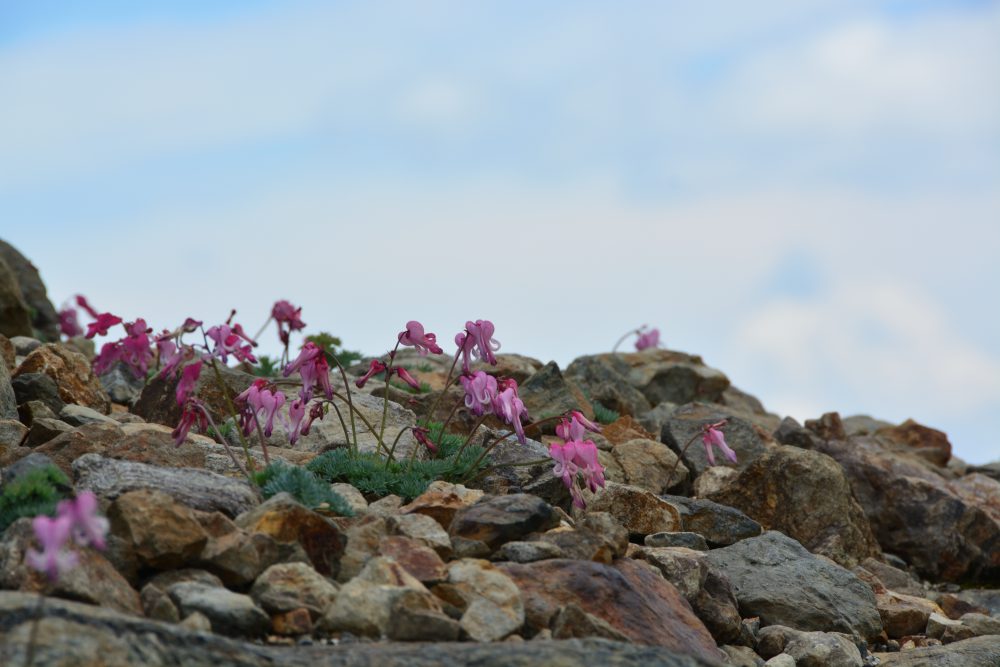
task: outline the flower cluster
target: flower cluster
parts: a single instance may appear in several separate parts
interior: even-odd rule
[[[726,425],[727,421],[725,419],[718,422],[707,424],[702,427],[702,440],[705,447],[709,465],[715,466],[715,458],[713,450],[713,446],[718,448],[726,458],[733,463],[737,463],[737,454],[727,444],[721,429]]]
[[[635,342],[635,347],[637,351],[642,351],[648,349],[659,347],[660,337],[660,332],[656,327],[648,330],[643,325],[637,332],[637,338]]]
[[[289,344],[290,332],[304,329],[306,325],[301,319],[301,307],[296,307],[286,300],[279,300],[273,306],[271,312],[271,316],[278,325],[279,340],[286,346]]]
[[[108,520],[97,514],[97,498],[92,492],[87,491],[78,495],[75,500],[64,500],[57,505],[57,514],[54,518],[42,515],[35,517],[32,523],[36,538],[42,547],[42,552],[32,548],[26,552],[26,561],[30,567],[47,575],[50,581],[56,582],[60,575],[73,568],[78,563],[78,555],[74,552],[66,549],[71,538],[80,546],[91,546],[102,551],[106,545],[105,540],[109,525]]]
[[[496,366],[497,362],[494,352],[500,349],[500,343],[492,338],[495,329],[493,323],[488,320],[477,320],[473,322],[467,320],[465,330],[456,335],[455,342],[463,359],[463,372],[467,374],[471,372],[470,368],[471,360],[477,359]]]
[[[522,419],[528,418],[527,411],[517,392],[518,388],[516,381],[510,378],[497,379],[483,371],[464,374],[458,378],[466,393],[464,399],[465,405],[474,416],[493,414],[512,427],[521,443],[526,442]]]
[[[368,381],[375,375],[388,371],[390,377],[395,374],[403,381],[415,389],[420,389],[420,384],[403,366],[393,366],[390,370],[387,365],[380,360],[376,359],[371,361],[368,371],[354,382],[358,388],[363,388]]]
[[[556,428],[557,435],[563,442],[552,443],[549,447],[549,455],[555,462],[553,471],[556,476],[561,478],[572,496],[574,505],[582,509],[586,506],[582,493],[582,488],[585,484],[592,492],[596,492],[597,488],[605,486],[604,469],[599,462],[596,444],[591,440],[584,440],[587,431],[599,432],[600,428],[578,411],[572,411],[568,418],[563,418]]]

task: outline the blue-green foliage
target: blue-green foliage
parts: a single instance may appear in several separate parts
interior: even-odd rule
[[[29,471],[6,486],[0,498],[0,533],[20,517],[32,517],[43,514],[51,516],[55,513],[58,502],[67,497],[65,491],[70,489],[69,480],[59,468],[53,465],[46,465]]]
[[[592,401],[592,405],[596,420],[602,424],[610,424],[619,419],[620,415],[617,411],[608,408],[596,401]]]
[[[305,468],[298,466],[275,463],[254,474],[254,481],[258,484],[265,499],[281,492],[287,492],[308,508],[315,509],[326,506],[333,512],[342,516],[353,516],[353,511],[344,499],[330,488],[329,483],[324,481]]]

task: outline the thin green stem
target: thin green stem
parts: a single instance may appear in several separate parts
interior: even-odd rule
[[[347,397],[347,401],[350,407],[349,413],[353,438],[353,449],[356,454],[358,444],[356,427],[355,423],[353,405],[351,395],[350,383],[348,381],[345,369],[335,355],[330,355],[333,359],[340,372],[345,386],[345,390]]]
[[[670,484],[684,454],[690,446],[698,437],[702,435],[702,432],[698,432],[688,440],[678,455],[676,460],[668,475],[668,479],[667,483]]]
[[[338,406],[330,400],[330,404],[336,412],[336,413],[341,424],[345,439],[348,443],[350,449],[350,436],[348,432],[346,424],[340,411]],[[353,419],[353,414],[351,414],[351,415]]]
[[[240,428],[236,424],[238,420],[235,406],[229,394],[229,389],[225,384],[217,365],[215,358],[213,356],[210,361],[215,376],[216,382],[225,400],[227,408],[233,420],[234,426],[247,460],[248,469],[255,470],[256,468],[251,455],[249,446]]]
[[[434,412],[443,397],[446,393],[451,384],[451,379],[457,364],[458,359],[461,354],[461,348],[456,353],[446,378],[444,386],[440,393],[436,396],[434,401],[431,405],[430,409],[425,415],[425,419],[428,423],[433,418]],[[442,431],[442,438],[443,436],[443,429]]]
[[[611,352],[615,353],[620,345],[631,335],[641,335],[641,329],[636,329],[628,332],[621,336],[615,344]]]
[[[222,444],[233,461],[236,468],[244,474],[253,487],[253,480],[244,467],[235,456],[230,445],[222,433],[216,425],[208,410],[199,404],[196,404],[205,416],[211,427],[219,436]]]
[[[459,449],[454,458],[456,462],[460,460],[461,456],[464,452],[476,432],[490,414],[483,414],[476,422],[465,440]]]
[[[270,465],[270,461],[265,435],[259,421],[257,412],[253,410],[253,417],[260,440],[260,443],[264,458],[265,465]]]
[[[388,409],[390,380],[395,360],[395,355],[400,344],[399,339],[393,349],[389,354],[389,357],[385,372],[385,388],[383,396],[383,408],[380,428],[378,435],[378,443],[383,443],[384,432],[387,420]]]

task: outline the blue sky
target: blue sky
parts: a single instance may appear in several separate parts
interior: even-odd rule
[[[645,322],[659,326],[669,347],[699,353],[774,410],[804,419],[830,409],[900,420],[911,417],[949,432],[958,454],[973,462],[1000,458],[1000,267],[1000,2],[882,2],[773,0],[768,2],[628,3],[25,2],[0,4],[0,231],[39,265],[55,302],[81,291],[105,308],[166,327],[190,315],[221,320],[232,306],[253,329],[277,297],[303,304],[305,320],[370,353],[378,353],[407,319],[417,318],[448,340],[467,318],[492,317],[505,349],[559,362],[607,349],[623,330]]]

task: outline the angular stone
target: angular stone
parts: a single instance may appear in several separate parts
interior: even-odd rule
[[[656,494],[662,493],[687,479],[689,472],[686,466],[678,461],[678,456],[668,447],[662,443],[648,439],[633,439],[614,446],[611,453],[621,471],[623,483],[646,489]]]
[[[7,449],[19,447],[25,440],[28,434],[28,428],[15,419],[0,419],[0,456],[2,456]]]
[[[564,558],[566,553],[557,545],[547,541],[540,540],[531,542],[519,541],[506,542],[498,551],[498,559],[521,563],[526,563],[555,558]]]
[[[313,620],[322,616],[336,600],[338,588],[327,579],[318,574],[311,566],[301,563],[282,563],[271,566],[260,575],[254,583],[249,594],[259,606],[271,614],[290,612],[302,608],[307,609]]]
[[[625,556],[629,545],[629,532],[610,514],[606,512],[590,511],[577,521],[574,529],[555,528],[539,538],[558,546],[566,558],[582,560],[590,560],[610,564],[617,558]]]
[[[729,446],[737,455],[737,463],[732,464],[716,453],[716,464],[731,465],[742,470],[766,452],[766,446],[757,428],[748,420],[733,415],[723,407],[696,403],[677,408],[664,426],[661,435],[661,440],[677,453],[683,451],[682,460],[685,465],[696,476],[706,471],[710,466],[705,448],[701,440],[702,426],[724,420],[728,421],[722,431]]]
[[[437,521],[428,516],[421,514],[403,514],[390,517],[387,522],[390,530],[396,533],[413,539],[428,546],[436,551],[441,557],[447,559],[452,555],[452,542],[448,535]]]
[[[464,559],[448,564],[448,581],[454,593],[461,597],[464,609],[460,622],[462,630],[476,641],[497,641],[519,630],[525,621],[524,605],[519,588],[509,576],[487,561],[471,559]]]
[[[739,509],[768,529],[777,530],[795,539],[811,551],[827,556],[845,567],[851,567],[868,557],[880,555],[881,551],[864,512],[853,496],[850,484],[839,464],[827,455],[790,446],[780,446],[767,452],[744,469],[736,481],[710,497],[713,501]]]
[[[440,556],[431,548],[411,538],[403,536],[385,536],[380,542],[378,548],[380,555],[391,558],[418,580],[427,585],[439,582],[447,579],[447,568]]]
[[[368,503],[363,494],[355,487],[347,483],[335,483],[330,485],[332,490],[343,498],[347,503],[355,514],[362,514],[368,509]]]
[[[636,535],[645,535],[662,532],[674,532],[682,530],[680,515],[675,507],[647,490],[607,481],[606,487],[588,500],[588,511],[599,511],[608,512],[630,533]]]
[[[520,539],[531,533],[544,531],[558,525],[558,517],[552,507],[538,497],[527,494],[514,494],[512,495],[487,497],[458,511],[451,523],[449,532],[451,536],[482,541],[494,550],[506,542]]]
[[[270,619],[264,611],[257,607],[249,596],[231,592],[225,589],[192,582],[184,582],[171,585],[167,592],[183,618],[197,611],[209,619],[213,631],[230,636],[238,637],[242,636],[251,637],[263,636],[270,627]]]
[[[880,665],[886,667],[993,667],[1000,662],[1000,635],[991,635],[963,640],[943,646],[932,646],[907,650],[896,653],[879,653],[874,656],[880,660]]]
[[[0,257],[0,333],[8,337],[21,336],[31,336],[33,332],[28,306],[24,300],[16,275],[4,258]]]
[[[285,612],[274,614],[271,619],[272,625],[272,631],[276,634],[286,636],[299,636],[308,634],[312,631],[313,623],[309,610],[303,608],[299,608]]]
[[[191,509],[175,501],[168,495],[159,491],[141,490],[126,493],[118,497],[108,509],[108,518],[111,523],[111,531],[128,542],[143,566],[159,570],[175,569],[195,559],[201,552],[208,540],[208,536]]]
[[[220,577],[227,586],[241,587],[251,583],[267,568],[279,559],[279,546],[271,537],[262,533],[249,533],[238,528],[230,519],[220,512],[199,513],[197,518],[208,534],[209,538],[198,559],[199,564],[207,570]]]
[[[575,604],[571,603],[560,608],[552,622],[552,638],[559,639],[597,637],[618,641],[628,641],[628,637],[600,618],[588,613]]]
[[[66,423],[58,419],[37,418],[32,420],[28,435],[28,445],[32,447],[36,448],[48,442],[61,435],[72,431],[73,427]]]
[[[0,419],[7,420],[18,420],[19,417],[17,408],[18,400],[11,382],[11,377],[6,365],[0,361]]]
[[[730,545],[747,538],[759,536],[763,531],[762,526],[737,509],[705,499],[694,499],[672,495],[662,497],[679,509],[684,530],[702,535],[710,546],[717,547]]]
[[[839,633],[805,632],[782,626],[770,626],[761,630],[758,649],[763,657],[772,659],[778,655],[786,655],[791,657],[794,665],[805,667],[861,667],[865,664],[858,647],[847,637]]]
[[[362,517],[347,528],[345,535],[347,542],[345,550],[341,558],[337,581],[344,583],[355,577],[370,559],[378,554],[378,549],[381,539],[387,535],[389,530],[386,519],[371,514]]]
[[[16,403],[21,405],[35,401],[42,403],[51,411],[53,415],[37,415],[55,417],[62,409],[66,402],[60,397],[58,386],[53,378],[42,372],[34,373],[21,373],[10,379],[10,385],[16,398]]]
[[[46,288],[37,269],[32,262],[7,242],[0,240],[0,255],[14,276],[24,302],[28,308],[32,328],[38,336],[48,341],[58,341],[60,334],[58,315],[48,297]]]
[[[745,539],[730,546],[710,551],[706,554],[710,567],[729,578],[744,617],[759,616],[763,625],[783,625],[801,630],[831,630],[857,634],[868,640],[876,638],[883,630],[873,591],[855,575],[824,558],[813,555],[795,540],[775,531],[769,531],[758,537]]]
[[[617,355],[598,355],[577,358],[566,368],[565,376],[575,381],[589,398],[620,414],[635,416],[647,412],[651,407],[649,402],[640,390],[630,385],[628,378],[632,368]]]
[[[122,362],[117,362],[107,371],[98,377],[101,385],[113,403],[121,405],[131,405],[137,401],[140,396],[145,384],[145,378],[137,378],[129,367]]]
[[[704,537],[698,533],[688,532],[664,532],[647,535],[643,543],[648,547],[683,547],[690,549],[701,551],[708,551],[708,546]]]
[[[989,635],[1000,635],[1000,619],[980,613],[966,613],[960,619],[961,623],[966,627],[970,628],[976,636]]]
[[[920,634],[925,631],[930,615],[935,613],[943,615],[943,611],[934,603],[929,600],[914,597],[890,591],[883,593],[876,594],[876,602],[885,632],[889,638],[898,639],[906,636]]]
[[[880,436],[937,466],[945,467],[952,455],[952,447],[945,433],[922,425],[909,419],[897,426],[884,427],[874,432]]]
[[[91,423],[111,423],[118,424],[115,420],[91,408],[67,402],[59,413],[59,418],[63,421],[72,426],[80,426]]]
[[[30,373],[45,373],[55,382],[61,399],[66,403],[73,403],[90,407],[104,414],[110,413],[110,400],[93,371],[89,362],[85,356],[63,345],[54,343],[44,345],[29,354],[16,370],[14,376]]]
[[[594,419],[593,410],[590,404],[579,389],[566,380],[555,362],[549,362],[525,381],[519,388],[518,393],[533,420],[537,421],[576,410],[581,412],[589,419]],[[550,422],[543,427],[543,432],[554,433],[555,422]]]
[[[453,484],[439,480],[431,483],[425,492],[416,498],[410,503],[400,508],[400,513],[415,513],[424,514],[436,520],[444,529],[448,530],[455,515],[459,510],[475,503],[482,499],[484,492],[478,489],[470,489],[460,484]]]

